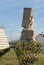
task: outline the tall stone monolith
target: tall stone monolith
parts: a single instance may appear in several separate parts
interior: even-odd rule
[[[21,40],[35,40],[35,34],[33,28],[34,23],[33,10],[32,8],[24,8],[23,17],[22,25],[23,29],[23,30],[21,34]]]

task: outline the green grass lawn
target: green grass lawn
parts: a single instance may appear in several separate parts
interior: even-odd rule
[[[0,65],[19,65],[18,62],[16,54],[14,50],[11,50],[9,51],[4,55],[0,57]],[[44,65],[44,54],[40,54],[37,62],[36,61],[34,65]]]
[[[11,50],[9,51],[4,55],[1,57],[0,58],[0,65],[19,65],[18,62],[16,54],[14,50]]]
[[[37,63],[36,61],[34,65],[44,65],[44,54],[41,53],[39,56]]]

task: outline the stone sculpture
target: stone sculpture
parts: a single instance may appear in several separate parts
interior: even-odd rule
[[[35,34],[33,28],[34,23],[34,19],[32,11],[33,11],[32,8],[24,8],[23,19],[22,23],[23,31],[21,33],[21,40],[28,40],[26,39],[31,40],[35,40]]]

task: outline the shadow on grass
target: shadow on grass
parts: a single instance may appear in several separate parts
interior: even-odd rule
[[[2,56],[10,50],[10,48],[5,48],[7,49],[0,50],[0,58]]]

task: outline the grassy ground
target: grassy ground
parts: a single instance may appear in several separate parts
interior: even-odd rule
[[[1,57],[0,58],[0,65],[19,65],[18,62],[17,57],[15,51],[11,49],[11,50],[6,53],[6,54]],[[44,53],[42,54],[40,54],[37,62],[36,61],[34,65],[44,65]]]
[[[39,56],[37,63],[36,61],[34,65],[44,65],[44,54],[41,53]]]
[[[0,65],[19,65],[18,62],[16,54],[14,50],[11,50],[9,51],[4,55],[1,57],[0,58]]]

